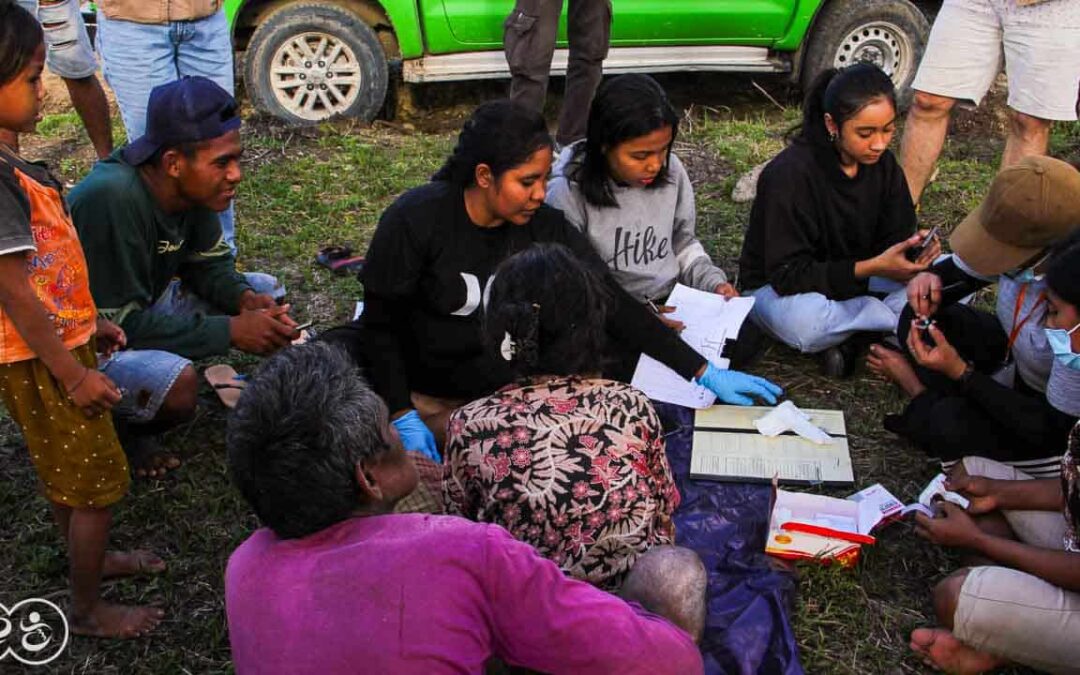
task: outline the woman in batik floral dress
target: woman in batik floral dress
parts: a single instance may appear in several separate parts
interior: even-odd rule
[[[469,403],[452,413],[447,437],[444,488],[448,511],[474,520],[497,523],[553,561],[572,576],[611,590],[619,585],[638,557],[652,546],[674,542],[672,513],[680,500],[666,459],[662,426],[647,396],[627,384],[599,378],[605,339],[604,318],[608,298],[602,282],[560,244],[537,244],[507,259],[496,271],[485,316],[484,335],[489,348],[510,364],[516,381],[484,398]]]

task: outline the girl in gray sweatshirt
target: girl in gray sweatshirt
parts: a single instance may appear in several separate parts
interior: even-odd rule
[[[731,297],[738,295],[723,271],[713,263],[695,234],[696,212],[693,189],[683,165],[671,149],[677,133],[679,119],[661,86],[649,76],[623,75],[602,84],[591,107],[586,138],[563,149],[554,168],[545,199],[548,204],[562,210],[567,220],[586,234],[601,257],[605,260],[619,284],[633,297],[642,301],[664,301],[677,282],[694,288]]]

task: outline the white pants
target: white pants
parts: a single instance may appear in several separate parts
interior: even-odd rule
[[[776,339],[803,353],[817,353],[844,342],[857,332],[895,332],[900,314],[907,302],[906,286],[886,279],[874,278],[870,280],[870,290],[888,294],[883,300],[868,295],[844,300],[832,300],[817,292],[780,296],[769,284],[750,293],[756,299],[751,316],[762,329]]]

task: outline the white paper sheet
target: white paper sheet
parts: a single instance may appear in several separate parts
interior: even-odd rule
[[[720,356],[726,340],[735,340],[754,303],[754,298],[734,298],[729,300],[719,295],[677,284],[665,304],[675,307],[675,311],[664,317],[683,322],[686,326],[680,337],[696,351],[719,368],[727,369],[729,362]],[[644,353],[639,360],[631,384],[653,399],[700,409],[710,407],[715,401],[715,397],[709,390],[688,380]]]

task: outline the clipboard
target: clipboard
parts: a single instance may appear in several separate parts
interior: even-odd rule
[[[718,405],[695,412],[690,478],[697,479],[736,482],[771,482],[774,476],[785,485],[820,485],[846,487],[855,484],[843,412],[838,410],[804,410],[813,423],[825,431],[833,439],[831,444],[816,444],[789,431],[774,437],[763,436],[752,423],[770,411],[771,407]]]

